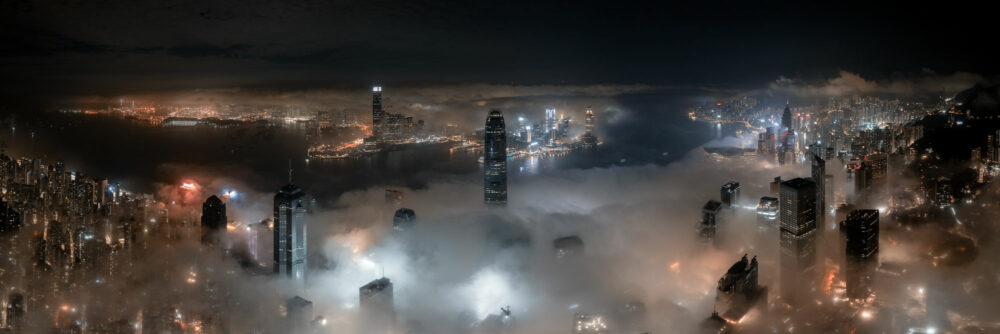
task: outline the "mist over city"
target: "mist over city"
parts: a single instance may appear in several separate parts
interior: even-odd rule
[[[211,1],[16,1],[0,4],[0,258],[0,333],[291,333],[501,334],[506,333],[1000,333],[1000,184],[1000,68],[991,50],[995,20],[977,5],[949,4],[947,10],[910,4],[701,3],[417,2]]]

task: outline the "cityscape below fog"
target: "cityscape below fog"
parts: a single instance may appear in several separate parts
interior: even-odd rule
[[[995,38],[996,13],[979,4],[947,3],[740,2],[366,1],[66,1],[0,1],[0,334],[660,334],[671,333],[1000,334],[1000,145],[1000,64],[988,46]]]
[[[654,168],[653,174],[675,173],[697,184],[670,200],[686,205],[665,207],[667,217],[649,213],[610,224],[643,228],[665,224],[676,243],[629,246],[628,252],[600,248],[613,241],[572,224],[540,228],[544,221],[519,221],[518,214],[566,215],[579,210],[599,212],[617,200],[531,186],[555,175],[508,180],[508,162],[520,155],[535,159],[561,159],[601,148],[598,114],[588,107],[581,130],[551,107],[538,112],[545,118],[507,117],[502,110],[488,110],[482,128],[463,128],[450,124],[436,130],[384,109],[382,85],[371,88],[371,119],[328,112],[229,114],[214,110],[192,114],[172,108],[125,106],[90,112],[50,111],[70,118],[111,117],[139,123],[140,128],[199,129],[270,127],[296,129],[308,147],[296,160],[363,159],[427,145],[428,149],[477,155],[482,184],[453,188],[465,213],[441,208],[434,191],[369,185],[348,204],[309,195],[310,185],[297,182],[292,161],[287,161],[287,180],[269,180],[283,185],[270,194],[224,186],[204,177],[182,178],[151,193],[132,192],[110,176],[96,176],[67,168],[64,161],[2,153],[2,231],[9,254],[3,265],[3,326],[6,330],[109,333],[214,332],[335,332],[342,328],[366,332],[438,332],[439,324],[428,326],[413,298],[423,289],[465,290],[431,314],[460,318],[447,322],[459,332],[491,333],[552,331],[562,323],[572,333],[652,333],[669,323],[697,332],[883,331],[896,332],[974,331],[998,329],[988,310],[933,305],[961,293],[973,301],[997,286],[976,277],[950,278],[946,272],[976,266],[984,247],[996,247],[982,233],[993,230],[992,181],[1000,170],[1000,131],[983,132],[997,119],[969,107],[968,92],[918,100],[854,95],[801,105],[770,105],[753,96],[721,97],[688,106],[685,123],[706,124],[712,138],[673,164]],[[446,266],[456,254],[440,255],[434,245],[458,236],[440,229],[477,223],[479,251],[497,252],[500,263],[474,270],[468,287],[454,287],[427,277],[420,267]],[[542,265],[570,272],[588,272],[592,264],[610,261],[627,272],[636,270],[620,255],[655,252],[662,247],[687,254],[637,271],[628,281],[580,283],[545,291],[548,284],[521,282],[526,274],[543,281],[573,279],[544,269],[515,269]],[[930,141],[958,130],[982,133],[966,152],[938,152]],[[559,210],[554,203],[516,200],[528,191],[575,201],[607,201],[603,204],[576,203]],[[8,137],[19,131],[37,132],[11,119]],[[586,296],[591,288],[608,289],[609,297]],[[633,180],[603,190],[629,192]],[[559,307],[563,310],[540,316],[539,308]],[[685,282],[655,283],[666,276]],[[621,165],[607,170],[649,167]],[[318,143],[340,140],[340,146]]]

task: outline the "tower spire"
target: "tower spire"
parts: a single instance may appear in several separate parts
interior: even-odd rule
[[[292,184],[292,178],[293,174],[292,163],[291,159],[289,159],[288,164],[288,180],[289,184]]]

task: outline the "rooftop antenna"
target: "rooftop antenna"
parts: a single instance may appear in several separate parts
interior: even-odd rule
[[[289,184],[292,184],[292,178],[293,174],[292,163],[291,159],[289,159],[288,164],[289,164],[288,171],[288,178]]]

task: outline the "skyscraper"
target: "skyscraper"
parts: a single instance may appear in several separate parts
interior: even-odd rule
[[[375,85],[372,89],[373,106],[372,115],[372,134],[377,140],[381,137],[384,118],[385,118],[385,112],[382,107],[382,87],[379,85]]]
[[[275,273],[291,277],[295,279],[304,279],[306,272],[306,220],[305,193],[298,187],[290,183],[281,188],[274,198],[274,257]]]
[[[813,155],[811,169],[812,180],[816,183],[816,211],[817,225],[822,226],[824,222],[825,212],[825,193],[826,195],[825,186],[825,160],[818,155]]]
[[[217,237],[220,230],[225,230],[227,223],[226,207],[219,197],[212,195],[203,204],[203,209],[201,217],[202,231],[202,241],[206,243],[213,243]]]
[[[365,285],[359,288],[359,303],[362,314],[371,325],[376,328],[383,326],[395,319],[394,301],[393,292],[393,283],[387,278],[383,277],[372,281]]]
[[[795,137],[792,127],[792,116],[789,105],[786,101],[786,107],[782,115],[781,122],[781,130],[779,134],[781,141],[781,147],[778,153],[778,161],[780,165],[785,165],[789,151],[794,153],[794,149],[792,146],[794,145]]]
[[[227,223],[226,206],[217,195],[211,195],[203,204],[203,210],[201,218],[202,227],[214,230],[224,229]]]
[[[783,112],[781,119],[781,128],[783,131],[779,134],[784,134],[784,133],[792,130],[792,115],[790,109],[790,105],[786,100],[786,106]]]
[[[720,194],[721,202],[728,207],[735,205],[739,201],[740,191],[740,183],[735,181],[730,181],[721,187]]]
[[[741,260],[733,264],[726,273],[718,282],[714,315],[732,322],[737,322],[755,305],[766,299],[766,289],[758,285],[758,263],[755,256],[750,261],[745,254]]]
[[[502,113],[498,110],[491,110],[487,119],[485,126],[484,155],[484,199],[487,204],[502,205],[506,203],[507,199],[507,153],[506,136],[504,120]]]
[[[552,132],[556,127],[556,109],[552,108],[545,109],[545,132],[548,133]]]
[[[584,145],[592,147],[597,144],[597,138],[593,132],[595,124],[594,123],[595,116],[592,109],[588,106],[586,110],[585,127],[585,131],[581,138]]]
[[[860,259],[868,259],[874,257],[878,251],[879,222],[878,211],[872,209],[852,210],[843,223],[843,232],[846,236],[846,253],[849,258]]]
[[[852,299],[865,299],[870,295],[874,272],[877,261],[879,226],[878,210],[855,210],[850,212],[842,225],[841,231],[845,234],[846,243],[845,247],[846,259],[846,296]]]
[[[781,183],[779,210],[781,253],[780,260],[781,272],[780,276],[782,297],[794,300],[813,284],[813,275],[816,253],[815,237],[816,233],[816,184],[812,180],[801,178],[795,178]]]
[[[8,205],[8,203],[0,199],[0,234],[4,234],[18,231],[22,226],[20,214],[14,209]]]
[[[702,238],[707,239],[714,239],[716,232],[716,228],[718,216],[721,210],[722,204],[720,201],[710,200],[703,206],[702,214],[702,220],[699,226],[699,232]]]

